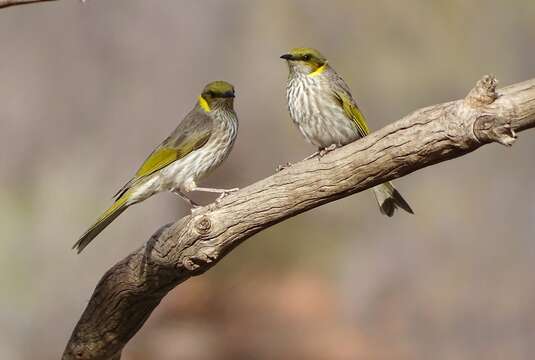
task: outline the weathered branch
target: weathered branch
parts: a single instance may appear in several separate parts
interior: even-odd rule
[[[56,0],[0,0],[0,8],[4,8],[17,5],[23,5],[36,3],[43,2],[58,1]]]
[[[432,106],[418,110],[398,121],[360,140],[328,154],[322,158],[303,161],[226,197],[219,206],[209,205],[194,215],[186,216],[175,223],[164,226],[142,247],[111,268],[99,282],[67,345],[62,359],[119,359],[121,351],[130,338],[137,332],[167,292],[190,277],[204,273],[242,242],[254,234],[288,218],[321,205],[364,190],[377,184],[409,174],[419,169],[466,154],[487,143],[496,142],[510,146],[516,138],[516,132],[535,127],[535,79],[513,85],[496,92],[496,81],[492,76],[485,76],[465,99]]]

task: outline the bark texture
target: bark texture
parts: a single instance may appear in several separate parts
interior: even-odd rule
[[[516,140],[516,133],[535,126],[535,79],[513,85],[496,92],[496,80],[491,76],[484,76],[466,98],[420,109],[364,138],[328,154],[322,158],[303,161],[255,183],[223,199],[222,203],[209,205],[194,214],[162,227],[140,248],[110,269],[99,282],[65,349],[63,360],[78,359],[97,360],[120,359],[121,350],[129,340],[142,326],[153,310],[170,290],[190,277],[204,273],[242,242],[258,232],[286,219],[321,205],[370,188],[377,184],[409,174],[419,169],[469,153],[488,143],[496,142],[509,146]],[[416,214],[419,208],[415,203]]]

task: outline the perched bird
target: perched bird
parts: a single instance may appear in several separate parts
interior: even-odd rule
[[[318,155],[322,156],[327,152],[368,135],[370,131],[364,117],[352,96],[348,86],[329,64],[326,58],[317,50],[310,48],[296,48],[280,57],[286,60],[289,68],[289,76],[287,86],[287,98],[290,116],[308,142],[316,146],[319,150],[308,158]],[[381,213],[391,217],[398,206],[399,207],[412,214],[413,210],[389,181],[373,188]]]
[[[114,196],[115,201],[80,238],[73,247],[80,253],[101,231],[130,206],[142,201],[159,192],[172,191],[183,199],[193,208],[198,206],[185,194],[192,191],[199,191],[221,193],[220,197],[239,189],[222,189],[198,187],[196,182],[221,164],[230,153],[237,135],[238,127],[238,119],[233,107],[235,92],[232,85],[223,81],[217,81],[207,84],[194,107],[179,124],[175,130],[153,151],[140,167],[133,178],[124,185]]]

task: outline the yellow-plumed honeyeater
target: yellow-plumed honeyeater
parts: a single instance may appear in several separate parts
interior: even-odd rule
[[[238,127],[238,119],[233,107],[235,92],[232,85],[223,81],[215,81],[205,87],[194,107],[179,124],[175,130],[153,151],[140,167],[133,178],[124,185],[116,194],[114,204],[99,217],[95,223],[81,237],[73,246],[79,253],[107,226],[124,211],[130,206],[142,201],[159,192],[170,191],[176,194],[186,201],[192,207],[198,206],[185,194],[192,191],[201,191],[219,193],[223,196],[238,189],[219,189],[198,187],[196,182],[212,170],[219,166],[228,156],[232,148],[237,135]]]
[[[369,128],[363,115],[352,96],[348,86],[329,64],[326,58],[317,50],[310,48],[296,48],[280,57],[286,60],[289,68],[289,76],[287,86],[287,98],[290,116],[308,142],[317,146],[320,157],[326,152],[354,141],[369,134]],[[412,214],[413,210],[389,181],[373,188],[381,213],[391,217],[398,206],[399,207]]]

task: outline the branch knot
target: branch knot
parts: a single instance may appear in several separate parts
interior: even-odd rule
[[[474,133],[479,141],[484,143],[497,142],[505,146],[510,146],[517,140],[517,136],[511,125],[511,120],[502,117],[486,114],[485,114],[478,117],[474,124]]]
[[[205,235],[209,233],[211,231],[212,227],[212,223],[207,215],[202,215],[199,219],[195,219],[194,222],[194,226],[195,230],[200,234],[198,235]]]

